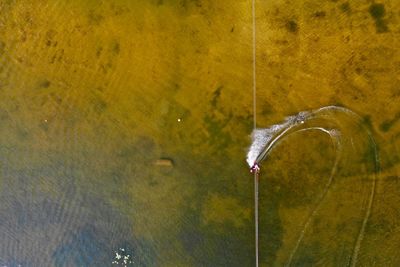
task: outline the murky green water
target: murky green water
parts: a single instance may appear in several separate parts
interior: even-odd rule
[[[252,127],[251,1],[118,1],[0,1],[0,264],[7,266],[110,266],[122,263],[129,254],[129,266],[254,266],[253,176],[249,174],[246,158]],[[395,1],[272,1],[257,1],[257,125],[265,128],[301,111],[332,105],[345,106],[362,116],[362,125],[370,129],[379,150],[381,169],[373,203],[358,254],[357,266],[399,266],[400,260],[397,251],[400,241],[397,206],[400,201],[399,170],[400,123],[399,92],[399,4]],[[260,179],[260,261],[262,266],[280,266],[287,263],[304,225],[326,183],[335,160],[335,150],[328,136],[311,131],[292,135],[280,143],[263,163]],[[371,171],[365,163],[372,158],[367,148],[366,154],[349,156],[335,184],[307,229],[293,257],[292,266],[346,266],[368,203],[370,179],[362,175]]]

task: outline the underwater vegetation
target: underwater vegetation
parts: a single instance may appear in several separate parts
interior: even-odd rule
[[[251,3],[247,1],[176,0],[98,1],[58,0],[52,1],[0,0],[0,266],[109,266],[131,254],[134,266],[254,266],[253,181],[246,163],[246,154],[253,122],[252,95]],[[400,108],[399,75],[400,49],[399,6],[396,1],[341,0],[257,1],[257,117],[259,148],[249,159],[249,164],[260,163],[260,266],[315,265],[400,266],[399,204],[400,200]],[[381,174],[376,178],[375,150],[379,150]],[[280,123],[283,119],[302,110],[310,110]],[[360,116],[354,116],[338,106],[348,107]],[[261,130],[269,125],[276,125],[275,130]],[[337,107],[319,110],[315,108],[333,105]],[[375,145],[364,129],[373,135]]]

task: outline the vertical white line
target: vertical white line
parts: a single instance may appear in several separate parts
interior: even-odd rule
[[[258,207],[258,173],[259,172],[255,171],[254,176],[254,195],[255,213],[255,245],[256,267],[260,266],[259,265],[259,260],[258,253],[259,255],[258,248]]]
[[[253,67],[252,65],[253,73],[252,77],[253,79],[253,127],[255,130],[256,126],[256,13],[256,9],[255,0],[252,0],[252,59]]]
[[[255,0],[252,0],[252,66],[253,72],[252,76],[253,80],[253,128],[256,129],[257,125],[256,116],[257,118],[256,109],[256,5]],[[258,243],[259,239],[258,228],[258,170],[254,170],[254,205],[255,213],[254,211],[255,221],[255,247],[256,267],[260,266],[259,265],[259,251]]]

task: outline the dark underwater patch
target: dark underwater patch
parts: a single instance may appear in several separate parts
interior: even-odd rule
[[[378,3],[374,3],[370,5],[369,11],[370,15],[374,18],[376,27],[376,31],[377,33],[381,33],[388,32],[388,28],[385,20],[384,17],[386,13],[386,12],[384,4]]]

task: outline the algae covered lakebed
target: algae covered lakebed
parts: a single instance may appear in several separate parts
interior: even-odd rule
[[[51,1],[0,0],[0,266],[106,266],[121,265],[126,257],[126,266],[254,266],[253,180],[245,160],[253,126],[252,85],[252,22],[250,1],[165,0]],[[257,36],[257,126],[263,128],[278,123],[288,116],[303,111],[330,105],[345,106],[360,115],[364,126],[370,129],[379,151],[381,168],[372,209],[360,248],[357,266],[399,266],[400,258],[396,252],[400,243],[398,206],[400,202],[399,172],[400,124],[400,55],[397,48],[400,43],[400,6],[395,0],[375,1],[270,0],[256,2]],[[281,266],[287,262],[303,223],[316,203],[316,197],[323,189],[334,161],[334,147],[327,136],[311,132],[294,135],[281,143],[263,164],[260,178],[260,266]],[[310,226],[292,261],[292,266],[344,266],[350,261],[344,255],[358,231],[367,195],[363,185],[369,181],[358,174],[369,171],[365,164],[371,157],[371,150],[364,155],[347,159],[352,170],[343,174]]]

